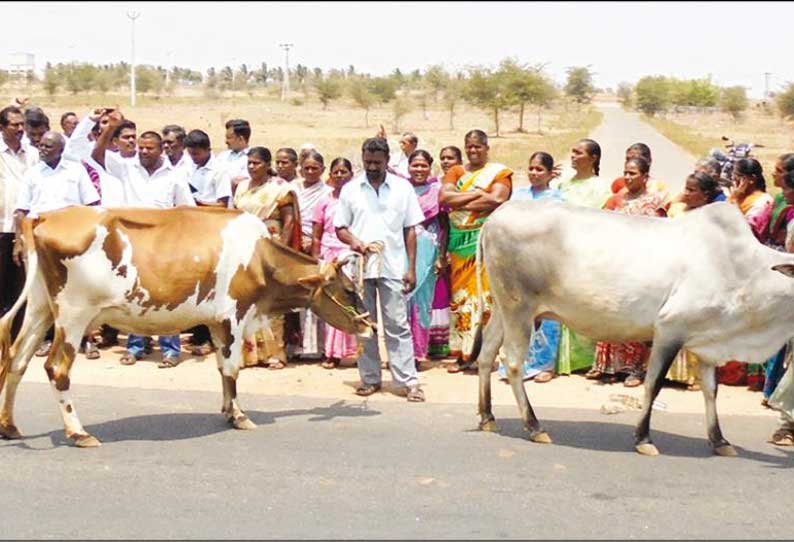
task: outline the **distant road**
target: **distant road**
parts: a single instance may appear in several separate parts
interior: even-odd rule
[[[588,136],[600,144],[602,150],[601,175],[613,179],[621,175],[623,170],[625,151],[631,144],[638,142],[646,143],[651,149],[653,161],[651,170],[652,176],[665,182],[674,194],[682,189],[687,175],[691,172],[698,158],[689,153],[665,137],[648,124],[641,120],[639,114],[624,111],[617,103],[604,102],[595,104],[603,114],[603,122]]]

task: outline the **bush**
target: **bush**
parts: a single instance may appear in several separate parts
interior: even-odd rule
[[[794,84],[789,83],[784,91],[778,94],[775,98],[777,109],[783,119],[794,120]]]
[[[666,111],[671,102],[671,91],[669,82],[667,78],[662,76],[647,76],[640,79],[635,86],[636,105],[637,109],[650,116]]]
[[[732,87],[723,89],[723,90],[720,102],[721,109],[725,112],[730,113],[734,119],[738,118],[740,114],[748,108],[748,101],[745,88],[740,86],[736,86]]]

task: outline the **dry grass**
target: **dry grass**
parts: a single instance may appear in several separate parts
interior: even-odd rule
[[[343,155],[355,163],[359,161],[361,141],[375,134],[380,123],[386,127],[392,141],[396,142],[391,105],[372,109],[369,113],[369,125],[365,126],[364,111],[345,101],[333,102],[325,112],[321,104],[313,98],[300,98],[302,105],[281,101],[271,94],[252,96],[240,93],[211,99],[202,95],[201,90],[170,97],[139,97],[137,107],[133,109],[128,106],[128,94],[62,96],[48,97],[42,92],[32,92],[30,101],[44,109],[55,124],[63,111],[73,110],[82,115],[93,106],[119,104],[125,115],[137,123],[139,131],[158,130],[166,124],[175,123],[190,129],[203,129],[209,134],[215,151],[224,150],[224,122],[231,118],[246,118],[252,123],[252,144],[268,146],[272,151],[287,146],[296,148],[307,142],[315,143],[327,159]],[[543,134],[514,132],[518,122],[516,113],[504,113],[500,116],[502,136],[491,140],[491,158],[517,170],[517,183],[525,182],[527,159],[535,150],[545,150],[559,159],[565,157],[572,142],[586,135],[600,123],[601,114],[591,108],[578,110],[560,105],[543,114],[541,127]],[[436,156],[442,147],[448,145],[462,146],[464,133],[477,127],[491,133],[493,129],[492,115],[463,105],[459,107],[454,119],[455,130],[449,130],[449,116],[440,103],[428,109],[426,117],[418,107],[401,119],[399,129],[415,131],[420,139],[420,146]],[[532,130],[537,126],[535,113],[527,111],[524,124]],[[3,103],[10,101],[13,90],[4,89]]]
[[[759,108],[752,108],[740,120],[734,120],[730,115],[723,113],[690,113],[668,114],[666,118],[645,119],[667,137],[699,157],[704,157],[710,148],[716,147],[723,148],[724,144],[720,139],[722,135],[733,138],[735,142],[750,142],[763,144],[765,147],[753,149],[753,155],[761,162],[766,176],[770,179],[776,158],[782,153],[794,151],[794,137],[791,125],[783,122],[778,116],[765,112]]]

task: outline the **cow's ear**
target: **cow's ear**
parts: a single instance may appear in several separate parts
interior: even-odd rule
[[[794,278],[794,264],[780,264],[772,267],[771,269],[775,271],[779,272],[787,276],[787,277]]]
[[[298,284],[308,289],[316,288],[324,284],[327,278],[322,274],[316,274],[305,277],[302,277],[297,279]]]

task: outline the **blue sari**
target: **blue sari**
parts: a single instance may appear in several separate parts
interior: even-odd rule
[[[558,356],[561,339],[562,325],[557,321],[545,319],[541,321],[540,328],[536,330],[523,363],[523,380],[531,379],[541,372],[554,371]],[[511,200],[536,200],[563,201],[562,193],[558,190],[549,188],[543,191],[537,192],[531,187],[526,187],[514,191]],[[505,365],[499,360],[499,377],[503,379],[507,378]]]

